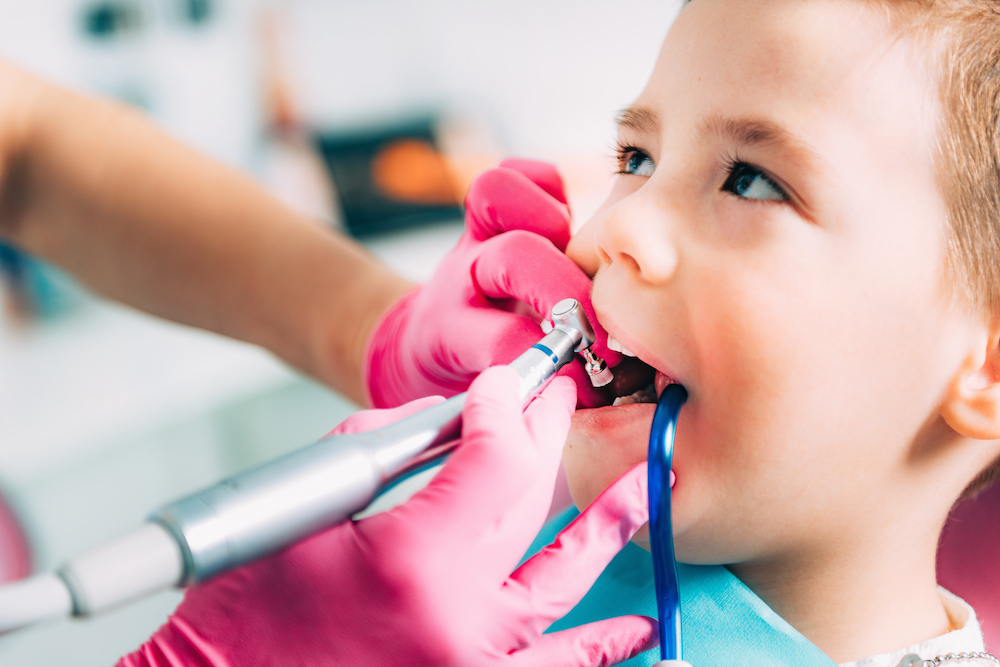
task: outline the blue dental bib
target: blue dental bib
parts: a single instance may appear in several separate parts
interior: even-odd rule
[[[773,611],[723,566],[695,566],[678,564],[683,630],[683,658],[696,667],[751,665],[810,667],[836,667],[835,663]],[[638,614],[656,618],[657,610],[651,554],[630,542],[610,563],[585,596],[567,615],[553,624],[547,632],[553,632],[616,616]],[[555,536],[580,513],[571,507],[545,525],[529,548],[526,559],[554,540]],[[634,667],[655,665],[659,660],[659,649],[653,649],[620,664]]]

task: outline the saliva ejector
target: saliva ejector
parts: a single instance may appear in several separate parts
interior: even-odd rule
[[[673,542],[671,492],[670,477],[676,428],[680,410],[688,396],[686,389],[680,384],[672,383],[666,386],[657,403],[649,438],[648,459],[649,530],[658,618],[661,660],[655,667],[691,667],[682,660],[679,580]]]
[[[437,462],[458,445],[461,428],[461,415],[467,395],[463,393],[382,429],[366,433],[328,437],[295,452],[235,476],[160,509],[142,527],[72,559],[54,573],[45,573],[0,588],[0,632],[67,615],[89,616],[167,588],[199,582],[300,541],[317,532],[346,521],[399,481]],[[608,384],[613,376],[603,361],[591,351],[595,333],[576,299],[565,299],[557,303],[551,313],[553,329],[510,364],[520,376],[519,393],[524,406],[545,387],[558,370],[581,354],[594,387]]]

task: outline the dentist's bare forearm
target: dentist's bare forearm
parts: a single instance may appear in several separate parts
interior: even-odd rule
[[[323,380],[360,403],[365,401],[361,370],[363,348],[379,315],[410,286],[378,263],[350,240],[315,227],[263,191],[250,179],[194,152],[159,131],[139,113],[115,103],[94,100],[28,79],[25,100],[30,100],[15,132],[2,141],[0,232],[8,241],[64,267],[98,292],[152,313],[264,346],[291,364]]]

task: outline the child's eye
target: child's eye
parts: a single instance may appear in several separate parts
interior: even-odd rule
[[[646,177],[652,176],[655,169],[655,164],[652,159],[646,152],[641,149],[629,146],[624,146],[619,148],[618,152],[619,174],[636,175]]]
[[[787,201],[789,197],[776,182],[760,169],[752,165],[741,162],[734,162],[730,168],[730,173],[722,189],[745,199],[777,201]]]

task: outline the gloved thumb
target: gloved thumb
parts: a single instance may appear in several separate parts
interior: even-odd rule
[[[563,181],[555,165],[547,162],[513,157],[504,159],[499,165],[500,168],[512,169],[521,173],[555,199],[564,204],[568,204]]]
[[[570,215],[566,204],[557,200],[519,171],[503,168],[497,168],[482,173],[471,185],[465,200],[468,233],[479,242],[508,231],[521,230],[532,232],[543,236],[553,243],[560,251],[564,251],[570,239]]]
[[[529,598],[541,631],[571,610],[584,595],[606,566],[629,541],[633,535],[648,519],[647,464],[643,462],[628,471],[610,486],[568,526],[561,531],[554,542],[543,549],[519,567],[510,577],[512,591],[520,591],[520,595]]]

